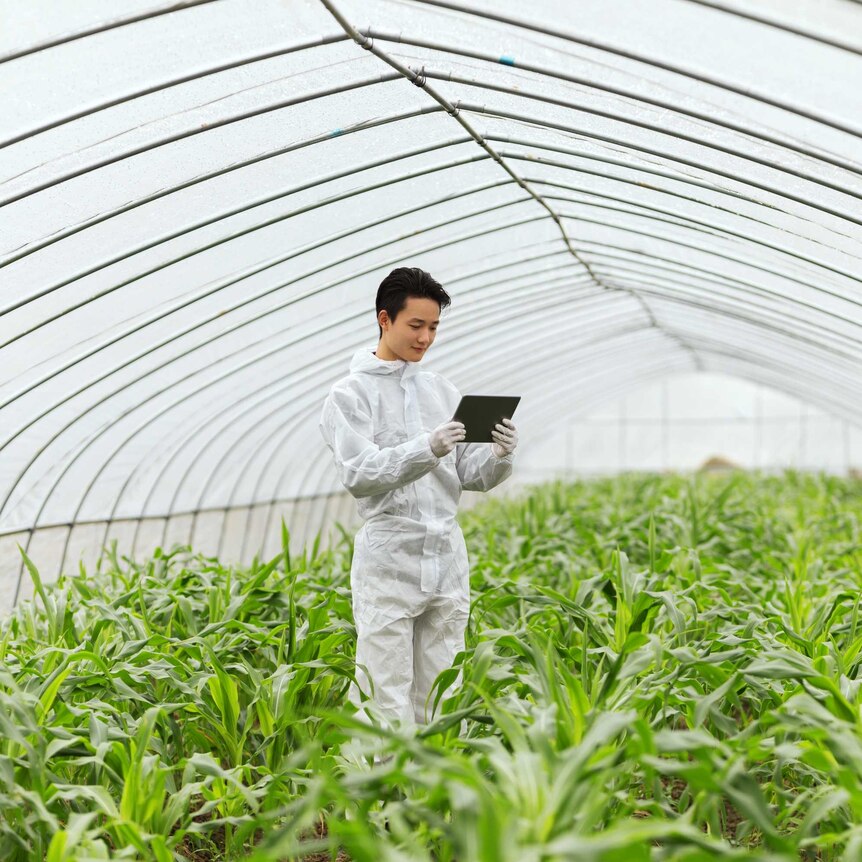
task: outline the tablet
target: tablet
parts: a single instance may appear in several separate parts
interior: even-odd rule
[[[463,395],[451,420],[462,422],[465,426],[466,436],[463,442],[467,443],[476,442],[495,442],[491,434],[496,424],[501,423],[503,418],[511,419],[520,400],[519,396]]]

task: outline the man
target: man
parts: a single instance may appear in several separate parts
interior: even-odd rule
[[[334,383],[324,403],[318,427],[334,457],[340,481],[357,500],[358,513],[365,522],[356,536],[350,576],[357,637],[355,678],[366,694],[373,690],[372,710],[362,707],[356,684],[351,685],[349,699],[366,719],[375,710],[380,718],[405,725],[426,723],[426,700],[436,676],[450,666],[463,645],[470,604],[468,556],[463,534],[455,518],[462,489],[488,491],[511,475],[513,452],[519,439],[514,425],[508,418],[496,426],[493,443],[462,443],[466,435],[463,423],[450,421],[461,398],[458,388],[436,372],[419,369],[419,364],[435,339],[441,311],[452,301],[437,281],[420,268],[395,268],[380,284],[376,300],[379,341],[355,352],[349,374]]]

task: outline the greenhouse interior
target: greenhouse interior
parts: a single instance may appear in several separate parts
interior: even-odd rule
[[[183,0],[0,3],[0,859],[306,862],[661,862],[862,860],[862,3],[852,0]]]

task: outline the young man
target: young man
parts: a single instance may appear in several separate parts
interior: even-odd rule
[[[334,383],[324,403],[318,427],[333,454],[340,481],[357,500],[358,513],[365,522],[356,536],[350,576],[354,618],[357,631],[356,678],[364,693],[373,693],[372,709],[362,707],[356,685],[351,685],[349,699],[366,719],[372,711],[381,719],[408,725],[426,723],[426,701],[436,675],[450,666],[462,648],[469,609],[469,562],[463,534],[455,518],[462,489],[488,491],[510,476],[518,434],[510,419],[496,426],[493,443],[464,443],[464,424],[450,421],[462,396],[456,387],[439,374],[418,366],[435,339],[441,311],[452,301],[437,281],[420,268],[394,268],[379,286],[376,303],[380,340],[355,352],[349,374]]]

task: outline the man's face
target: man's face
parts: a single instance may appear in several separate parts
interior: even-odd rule
[[[390,351],[401,359],[416,362],[421,360],[435,339],[440,317],[440,305],[434,300],[429,298],[408,296],[403,309],[399,312],[394,322],[389,320],[388,315],[383,309],[380,313],[378,319],[383,330],[382,338]]]

